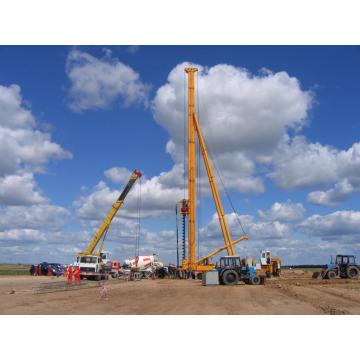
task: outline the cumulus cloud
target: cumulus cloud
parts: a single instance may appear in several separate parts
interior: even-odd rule
[[[125,168],[121,167],[112,167],[104,172],[105,176],[111,180],[112,182],[122,184],[127,183],[130,177],[131,173],[131,171]]]
[[[335,184],[334,188],[326,191],[316,191],[309,193],[308,198],[307,198],[310,203],[318,205],[322,205],[331,206],[336,205],[342,202],[348,198],[354,191],[354,187],[349,181],[348,179],[344,179]]]
[[[21,94],[21,90],[18,85],[0,86],[0,150],[1,154],[0,159],[0,204],[5,205],[25,205],[45,203],[47,200],[37,187],[34,177],[34,172],[43,172],[45,166],[50,160],[55,158],[62,159],[71,157],[70,153],[66,151],[59,145],[51,140],[50,134],[36,129],[38,125],[35,118],[29,108],[25,105]]]
[[[227,185],[244,192],[253,193],[265,191],[262,180],[256,173],[256,161],[264,162],[269,161],[269,157],[283,137],[290,129],[299,131],[306,123],[306,118],[312,102],[312,94],[301,89],[299,81],[285,72],[273,73],[269,71],[255,75],[242,68],[237,68],[230,65],[221,64],[210,68],[199,66],[198,83],[200,97],[200,107],[198,111],[204,136],[210,149],[214,160],[218,165],[222,174],[226,174],[225,179]],[[177,163],[182,161],[183,135],[184,69],[187,64],[183,63],[175,67],[168,76],[167,83],[159,88],[153,101],[152,106],[156,121],[168,131],[171,137],[166,149]]]
[[[314,191],[309,194],[308,201],[314,204],[323,205],[335,205],[345,200],[354,192],[360,190],[360,143],[354,143],[348,150],[340,150],[330,146],[317,143],[309,143],[304,136],[297,136],[291,139],[287,136],[279,146],[273,158],[274,170],[268,175],[279,187],[286,189],[293,189],[313,186],[322,187],[334,184],[333,188],[327,191]]]
[[[40,204],[45,203],[48,201],[36,184],[32,174],[24,174],[22,175],[10,175],[0,178],[0,204],[7,205],[25,205]]]
[[[171,173],[166,172],[163,174],[147,179],[144,177],[139,179],[128,195],[120,211],[123,216],[134,217],[138,217],[139,202],[141,193],[141,215],[144,217],[164,217],[174,213],[175,203],[183,197],[182,189],[172,186]],[[74,203],[78,216],[82,219],[102,219],[108,211],[123,189],[114,190],[110,188],[105,182],[101,181],[94,188],[90,194],[80,196]]]
[[[50,159],[57,158],[61,159],[71,157],[71,154],[63,149],[56,143],[52,142],[50,134],[36,129],[37,124],[35,119],[31,112],[24,103],[21,93],[21,88],[17,85],[11,85],[7,87],[0,85],[0,148],[2,156],[0,158],[0,176],[14,174],[24,167],[29,170],[36,171],[41,170],[41,166],[45,165]]]
[[[305,210],[304,206],[300,203],[292,203],[290,200],[284,203],[275,202],[270,209],[266,211],[258,210],[259,218],[263,221],[271,221],[290,222],[294,222],[302,220],[304,216]]]
[[[343,210],[324,215],[313,215],[302,222],[299,226],[300,229],[309,235],[318,236],[325,240],[340,240],[346,238],[358,242],[360,233],[360,212],[356,211]]]
[[[109,107],[115,100],[121,99],[125,105],[136,103],[147,104],[149,86],[141,81],[139,74],[130,67],[121,62],[116,58],[112,57],[110,50],[106,51],[104,58],[97,58],[88,53],[75,49],[68,54],[66,69],[66,73],[70,80],[71,85],[69,94],[72,100],[70,107],[75,111],[82,111],[90,109],[101,109]]]
[[[24,229],[28,228],[33,229],[39,229],[44,228],[54,230],[61,229],[69,219],[70,212],[66,209],[62,207],[46,204],[42,205],[24,206],[9,206],[0,208],[0,229]]]

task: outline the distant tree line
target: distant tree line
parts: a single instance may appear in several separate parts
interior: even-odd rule
[[[282,266],[282,268],[287,269],[295,269],[302,268],[300,269],[309,268],[325,268],[325,266],[324,264],[318,265],[320,264],[310,264],[306,265],[288,265]]]

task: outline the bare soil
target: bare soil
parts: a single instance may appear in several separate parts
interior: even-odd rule
[[[99,284],[95,282],[85,281],[80,289],[65,291],[56,291],[65,287],[66,279],[60,278],[22,276],[0,276],[0,314],[210,314],[360,314],[360,280],[347,280],[343,279],[325,280],[311,279],[311,271],[286,270],[280,278],[267,279],[265,286],[238,285],[234,286],[202,286],[200,281],[190,280],[153,280],[131,281],[111,280],[105,283],[108,293],[108,298],[101,298]],[[13,288],[15,293],[11,294]]]

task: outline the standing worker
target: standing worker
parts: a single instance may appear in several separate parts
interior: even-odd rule
[[[78,282],[80,281],[80,267],[78,266],[76,266],[75,271],[75,281]]]
[[[41,267],[39,263],[36,268],[36,272],[37,276],[40,276],[41,274]]]
[[[47,274],[48,276],[52,276],[53,274],[52,270],[50,265],[48,265]]]
[[[73,273],[72,265],[71,264],[68,268],[68,283],[72,283],[72,279]]]

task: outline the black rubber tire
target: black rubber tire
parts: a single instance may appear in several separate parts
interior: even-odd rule
[[[347,277],[350,279],[357,279],[359,276],[359,269],[355,266],[349,266],[347,269],[346,274],[347,272]]]
[[[237,284],[239,280],[239,276],[237,272],[234,270],[230,269],[224,271],[221,277],[222,277],[222,281],[224,284],[225,285],[235,285]]]
[[[253,285],[260,285],[261,281],[261,280],[260,276],[256,275],[255,275],[251,278],[250,279],[250,283]]]
[[[336,275],[335,271],[328,271],[327,276],[328,279],[335,279],[336,277]]]

